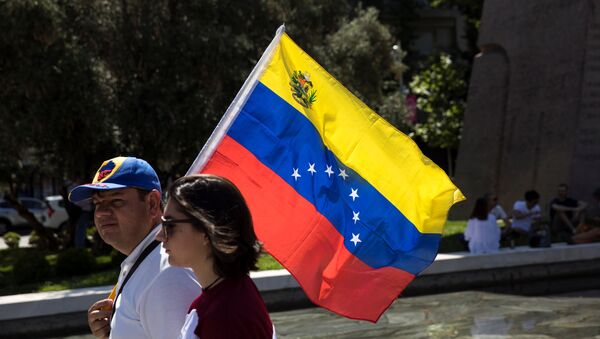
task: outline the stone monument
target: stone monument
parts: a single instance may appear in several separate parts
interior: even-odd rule
[[[556,187],[560,182],[570,185],[570,195],[581,200],[591,201],[591,192],[600,185],[600,0],[485,0],[478,41],[481,52],[475,57],[469,91],[462,138],[458,153],[455,182],[470,200],[453,208],[450,218],[466,218],[471,210],[475,199],[487,192],[497,192],[502,206],[509,212],[515,200],[522,199],[525,190],[535,189],[542,195],[540,205],[547,213],[550,201],[556,194]]]

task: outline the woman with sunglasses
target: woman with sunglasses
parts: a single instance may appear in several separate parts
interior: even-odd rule
[[[191,267],[201,284],[203,293],[192,303],[180,338],[275,338],[274,329],[262,298],[249,275],[249,270],[255,270],[260,248],[260,244],[255,235],[249,210],[239,190],[227,179],[212,175],[196,175],[181,178],[175,181],[169,189],[167,202],[162,219],[162,230],[157,237],[169,255],[169,264],[174,266]]]

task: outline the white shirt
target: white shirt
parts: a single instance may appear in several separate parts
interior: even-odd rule
[[[464,234],[465,238],[468,242],[470,252],[478,254],[481,253],[492,253],[498,251],[500,240],[500,229],[497,224],[495,216],[488,214],[487,220],[480,220],[476,218],[469,219],[467,223],[466,229]]]
[[[522,213],[527,214],[533,212],[534,214],[521,219],[517,219],[516,217],[513,217],[512,226],[514,228],[518,228],[528,232],[530,231],[532,222],[535,218],[541,217],[541,209],[538,204],[534,205],[531,209],[528,208],[524,200],[520,200],[515,202],[513,209],[514,211],[518,211]]]
[[[191,269],[173,267],[168,264],[168,256],[160,244],[142,262],[126,284],[121,294],[115,301],[115,312],[111,322],[111,329],[110,338],[116,339],[159,338],[177,338],[184,323],[190,304],[199,296],[201,289]],[[118,291],[125,277],[145,247],[155,239],[160,227],[155,227],[121,264],[121,270],[117,286]]]
[[[508,216],[501,206],[498,204],[497,204],[491,209],[490,214],[492,214],[498,220],[506,219]]]

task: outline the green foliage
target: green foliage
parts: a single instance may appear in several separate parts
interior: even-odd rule
[[[35,250],[31,251],[24,251],[19,253],[16,257],[13,266],[13,275],[15,283],[26,283],[44,281],[48,278],[51,273],[51,267],[43,252]]]
[[[39,247],[41,242],[40,243],[40,238],[36,231],[32,231],[30,234],[28,242],[32,247]]]
[[[89,274],[84,276],[80,276],[72,278],[67,278],[60,280],[47,281],[42,284],[33,287],[36,292],[58,291],[61,290],[79,288],[108,285],[115,284],[118,279],[119,271],[114,269]]]
[[[286,24],[286,30],[300,46],[315,58],[319,49],[323,46],[324,38],[338,31],[342,25],[353,17],[352,6],[348,0],[265,0],[260,3],[264,8],[265,13],[267,17],[262,19],[272,27],[276,27],[282,23]],[[268,33],[272,36],[272,31]]]
[[[21,238],[19,234],[15,232],[8,232],[3,235],[4,241],[8,248],[13,249],[15,249],[19,247],[20,238]]]
[[[344,21],[338,30],[328,35],[325,43],[319,50],[318,54],[323,60],[324,67],[338,79],[345,86],[368,105],[392,123],[401,127],[405,114],[404,97],[400,91],[400,85],[403,72],[408,68],[402,63],[403,51],[397,51],[395,55],[392,51],[395,40],[388,28],[379,22],[378,17],[379,13],[375,8],[359,9],[353,19]]]
[[[401,66],[390,54],[393,39],[387,28],[379,23],[376,10],[369,9],[353,12],[349,1],[327,0],[279,1],[267,0],[239,2],[202,0],[190,2],[125,0],[118,2],[96,1],[25,0],[0,2],[0,71],[0,120],[12,122],[0,125],[0,183],[19,183],[34,175],[45,175],[60,178],[88,178],[102,160],[118,154],[135,155],[146,159],[154,165],[163,180],[184,174],[281,23],[285,21],[287,30],[295,40],[373,108],[383,107],[395,112],[400,110],[384,103],[389,95],[398,95],[398,90],[385,84],[396,83]],[[315,92],[308,94],[308,100],[314,100]]]
[[[466,103],[467,85],[464,78],[465,67],[455,64],[449,55],[443,53],[430,59],[427,65],[418,73],[414,76],[410,84],[410,90],[418,96],[417,107],[428,114],[425,121],[414,124],[412,136],[417,136],[430,146],[451,149],[457,148],[461,136],[463,119]]]
[[[118,280],[119,265],[115,266],[111,265],[111,257],[107,255],[103,256],[99,256],[95,258],[95,272],[73,277],[61,277],[56,274],[56,267],[58,263],[59,252],[41,252],[38,250],[30,248],[21,248],[17,249],[8,249],[0,250],[0,295],[5,295],[46,291],[52,291],[84,287],[114,284]],[[23,275],[31,275],[27,272],[23,273],[17,269],[17,273],[13,273],[13,269],[23,261],[26,261],[35,255],[38,259],[45,256],[45,261],[49,264],[49,269],[43,276],[33,277],[30,276],[23,280]],[[46,266],[43,262],[41,266]],[[17,276],[22,277],[17,280]]]
[[[125,260],[126,256],[120,252],[114,249],[112,249],[110,253],[110,257],[111,259],[110,261],[112,266],[115,267],[120,267],[121,263]]]
[[[471,50],[467,58],[471,57],[475,54],[479,52],[479,48],[477,46],[477,39],[483,7],[483,0],[430,0],[429,3],[434,8],[456,8],[465,16],[467,25],[466,30],[466,37],[469,43],[470,49]]]
[[[258,260],[257,264],[259,271],[266,270],[273,270],[282,269],[283,267],[279,262],[272,257],[272,256],[265,252],[266,253],[261,253],[261,254]]]
[[[464,233],[466,226],[467,221],[465,220],[447,220],[444,226],[443,235],[443,237],[452,236],[450,235],[460,234]]]
[[[462,240],[462,236],[466,227],[466,220],[461,220],[455,221],[447,220],[444,228],[438,251],[441,253],[446,253],[464,251],[466,250],[464,243]]]
[[[89,249],[70,248],[59,253],[57,257],[55,269],[58,276],[65,277],[81,275],[90,273],[94,270],[96,262]]]
[[[97,231],[96,227],[95,226],[91,226],[86,229],[86,237],[88,238],[92,238]]]
[[[0,125],[0,180],[23,180],[15,175],[27,177],[33,173],[51,174],[58,173],[71,173],[81,168],[81,164],[91,159],[89,154],[95,154],[103,143],[109,143],[107,108],[110,101],[103,85],[104,80],[95,58],[86,47],[80,43],[81,37],[77,35],[87,32],[76,32],[69,25],[78,23],[68,10],[71,5],[49,0],[0,2],[0,27],[3,33],[0,37],[0,63],[2,71],[0,78],[0,119],[12,123]],[[42,166],[31,166],[33,160],[37,160]],[[81,15],[86,6],[79,4],[82,10]]]

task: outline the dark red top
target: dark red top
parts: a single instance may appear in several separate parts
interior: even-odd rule
[[[201,339],[222,338],[266,338],[271,339],[273,335],[273,326],[263,300],[258,290],[249,276],[244,275],[236,278],[228,278],[201,294],[191,305],[189,311],[196,310],[199,321],[194,333]]]

